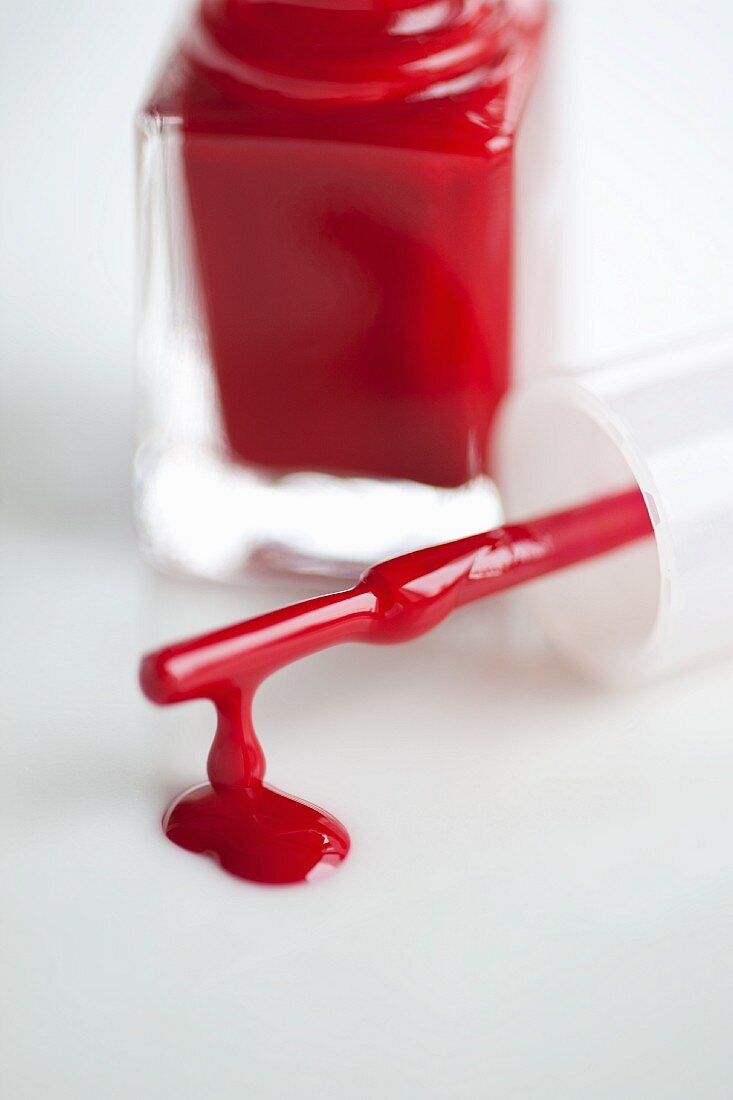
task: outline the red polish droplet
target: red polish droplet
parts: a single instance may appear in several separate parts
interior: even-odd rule
[[[209,783],[184,793],[171,806],[164,817],[163,826],[168,838],[183,849],[213,857],[224,870],[249,881],[272,884],[287,884],[305,881],[319,868],[329,868],[338,865],[348,853],[350,842],[346,829],[331,815],[311,805],[283,794],[264,784],[256,784],[244,790],[215,790]]]

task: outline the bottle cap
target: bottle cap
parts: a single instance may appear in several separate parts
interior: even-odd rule
[[[551,377],[518,390],[506,401],[497,430],[497,478],[509,521],[550,512],[637,484],[645,498],[654,528],[654,537],[529,585],[549,638],[576,666],[605,681],[634,680],[706,658],[733,646],[733,336],[637,360],[577,374]]]

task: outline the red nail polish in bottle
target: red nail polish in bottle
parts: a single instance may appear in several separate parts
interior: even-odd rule
[[[207,575],[232,577],[253,564],[336,573],[430,542],[458,537],[491,524],[497,509],[487,456],[496,405],[536,345],[544,344],[544,295],[536,288],[543,266],[542,96],[529,96],[539,68],[546,23],[545,0],[201,0],[141,116],[139,152],[143,422],[138,464],[139,512],[143,540],[156,560]]]

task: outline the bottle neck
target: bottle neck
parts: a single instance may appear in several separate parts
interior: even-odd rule
[[[183,46],[188,57],[234,97],[297,101],[303,104],[351,104],[447,94],[476,84],[505,59],[512,33],[511,3],[507,0],[202,0]]]

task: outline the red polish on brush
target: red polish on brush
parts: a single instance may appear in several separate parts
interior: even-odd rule
[[[209,783],[184,793],[169,807],[163,822],[166,835],[180,847],[216,858],[223,869],[239,877],[261,883],[284,884],[305,880],[317,869],[342,862],[351,844],[345,827],[326,812],[265,785],[265,757],[252,722],[254,692],[268,675],[298,659],[344,641],[391,644],[410,641],[434,628],[457,607],[614,550],[650,535],[652,526],[642,494],[637,489],[517,525],[503,527],[451,543],[420,550],[369,568],[353,589],[309,600],[162,649],[143,658],[140,677],[147,698],[164,705],[202,698],[213,701],[219,719],[207,766]]]

